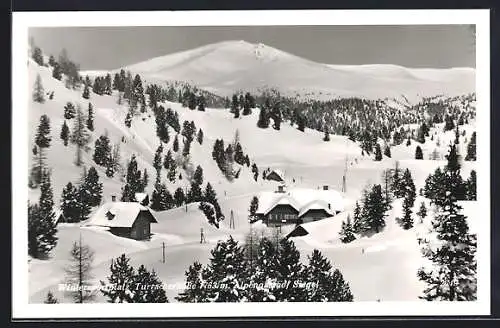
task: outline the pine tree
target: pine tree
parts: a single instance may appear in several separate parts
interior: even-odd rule
[[[141,265],[138,269],[136,274],[133,278],[132,285],[134,289],[133,296],[131,300],[132,303],[168,303],[168,299],[162,283],[154,270],[150,272],[146,269],[144,265]]]
[[[35,81],[34,88],[32,96],[33,96],[33,101],[40,103],[44,103],[45,101],[45,92],[43,87],[41,78],[39,74],[38,73]]]
[[[233,94],[231,104],[230,113],[234,114],[234,117],[237,118],[239,117],[239,112],[238,96],[235,94]],[[237,113],[238,111],[238,114],[235,113]],[[238,116],[236,116],[237,114]]]
[[[297,285],[304,281],[304,268],[300,261],[300,254],[292,240],[287,239],[280,239],[278,252],[274,260],[271,264],[276,275],[276,282],[282,286],[290,281],[288,288],[283,287],[277,288],[274,293],[277,301],[299,302],[307,300],[307,293],[305,289]]]
[[[46,299],[44,301],[45,304],[55,304],[59,303],[57,299],[54,296],[50,290],[47,294]]]
[[[135,200],[135,194],[143,191],[142,186],[143,186],[143,182],[141,178],[141,172],[138,170],[136,158],[135,154],[133,154],[130,161],[128,165],[126,177],[126,183],[122,190],[122,196],[121,200],[125,202],[131,202]]]
[[[407,230],[413,227],[412,208],[412,206],[411,201],[412,203],[411,195],[407,194],[404,199],[403,202],[403,212],[402,225],[403,229]]]
[[[375,161],[381,161],[382,159],[382,154],[380,145],[377,143],[375,147]]]
[[[459,144],[459,138],[460,136],[459,129],[458,125],[456,125],[455,132],[455,137],[454,144]]]
[[[447,179],[447,185],[450,188],[446,190],[451,192],[454,197],[458,200],[465,200],[466,192],[464,183],[460,173],[461,165],[459,161],[459,155],[457,151],[457,146],[453,144],[454,145],[450,145],[450,149],[448,155],[446,156],[447,162],[445,169],[445,176]],[[440,195],[444,198],[446,196]]]
[[[258,179],[259,173],[257,165],[254,162],[252,165],[252,172],[254,176],[254,180],[257,181]]]
[[[161,142],[155,153],[155,154],[153,162],[153,166],[157,172],[157,176],[159,179],[161,169],[162,167],[162,159],[163,145]]]
[[[64,107],[64,118],[68,120],[69,120],[74,118],[76,114],[76,111],[74,106],[71,102],[67,102],[67,103]]]
[[[418,144],[415,151],[415,159],[420,160],[424,159],[423,158],[423,155],[421,147]]]
[[[201,186],[203,183],[203,170],[199,164],[196,168],[195,172],[193,176],[193,182],[199,186]]]
[[[207,296],[210,301],[215,302],[239,302],[247,300],[247,291],[244,285],[248,278],[244,253],[243,250],[234,239],[231,235],[227,241],[219,241],[215,247],[211,252],[210,262],[204,275],[207,284],[215,285],[224,284],[225,288],[219,289],[211,289],[207,290]]]
[[[129,265],[130,258],[129,260],[124,253],[119,257],[112,260],[110,267],[110,274],[107,278],[107,283],[101,281],[101,293],[108,298],[108,303],[128,303],[132,301],[133,293],[130,289],[131,286],[134,281],[135,271],[133,267]]]
[[[420,219],[420,222],[421,224],[427,215],[427,210],[424,202],[421,202],[421,204],[418,212],[416,213],[417,215]]]
[[[52,72],[52,77],[60,81],[62,78],[62,70],[59,64],[56,62],[54,65]]]
[[[166,155],[165,155],[163,163],[163,167],[168,170],[173,164],[174,166],[175,161],[170,150],[168,150]]]
[[[258,208],[259,204],[259,199],[255,196],[253,196],[253,197],[250,204],[249,211],[249,217],[251,221],[253,221],[256,215],[256,212]]]
[[[224,217],[218,201],[217,195],[211,184],[208,182],[206,186],[205,190],[203,194],[203,200],[208,203],[212,204],[215,210],[216,217],[218,221],[222,220]]]
[[[476,176],[476,172],[475,170],[471,170],[470,175],[465,184],[466,184],[466,198],[467,200],[476,201],[477,199],[477,189],[476,180],[477,180]]]
[[[444,132],[449,131],[455,128],[455,126],[452,117],[450,115],[446,115],[445,117],[445,121]]]
[[[386,144],[384,150],[384,154],[386,157],[391,158],[391,152],[390,148],[388,144]]]
[[[363,205],[363,212],[366,213],[362,215],[368,230],[374,231],[377,233],[381,231],[385,227],[385,223],[386,209],[384,204],[384,200],[382,194],[382,189],[380,185],[377,184],[372,187],[372,189]]]
[[[91,281],[93,277],[91,273],[94,257],[94,253],[88,245],[82,244],[81,236],[78,242],[74,242],[70,253],[70,263],[66,269],[67,279],[67,283],[78,286],[77,291],[71,291],[70,293],[76,303],[82,303],[93,300],[96,297],[93,289],[92,290]]]
[[[176,135],[174,139],[173,146],[173,150],[174,152],[178,152],[179,148],[178,135]]]
[[[41,214],[46,217],[53,213],[54,202],[53,199],[53,192],[51,184],[51,176],[50,171],[44,169],[44,173],[42,174],[42,178],[40,186],[40,194],[39,203]]]
[[[183,205],[185,201],[185,195],[183,190],[179,186],[174,193],[174,201],[177,207],[179,207]]]
[[[403,175],[402,182],[400,185],[401,191],[400,189],[400,194],[404,197],[408,196],[409,202],[410,207],[413,207],[416,195],[416,189],[411,173],[408,168],[406,169]]]
[[[198,99],[198,110],[201,111],[205,111],[206,103],[205,99],[203,95],[200,95]]]
[[[259,128],[268,128],[270,123],[270,121],[268,113],[266,108],[260,108],[259,116],[258,120],[257,125]]]
[[[77,149],[75,163],[79,167],[82,163],[82,148],[86,147],[86,146],[89,141],[89,136],[84,122],[85,120],[84,116],[79,106],[77,108],[77,113],[72,132],[71,137],[71,142],[77,146]]]
[[[467,153],[465,159],[465,161],[476,161],[476,133],[475,130],[472,134],[469,144],[467,146]]]
[[[354,233],[354,229],[351,223],[350,217],[348,214],[347,220],[346,222],[342,221],[341,228],[341,230],[339,234],[340,236],[340,240],[344,243],[349,243],[357,238],[355,237]]]
[[[362,215],[362,210],[360,206],[358,201],[356,201],[354,210],[353,227],[353,232],[358,233],[365,231],[365,226]]]
[[[54,213],[45,213],[38,204],[28,204],[28,254],[35,258],[42,258],[48,254],[57,244],[58,237],[56,236],[57,232],[56,225],[54,221]]]
[[[324,131],[324,136],[323,141],[327,142],[330,141],[330,137],[329,133],[328,128],[325,128]]]
[[[186,279],[186,289],[181,292],[175,299],[180,302],[185,303],[192,303],[209,302],[204,284],[204,281],[202,275],[202,265],[196,260],[188,269],[185,273]]]
[[[64,121],[61,130],[60,137],[63,142],[64,146],[66,146],[68,145],[68,141],[70,136],[70,132],[68,127],[66,123],[66,121]]]
[[[201,189],[199,184],[197,184],[194,180],[191,184],[190,190],[188,191],[187,198],[187,202],[189,203],[202,201],[203,197]]]
[[[91,103],[89,103],[88,109],[88,113],[86,125],[88,130],[90,131],[94,131],[94,120],[93,107]]]
[[[84,181],[80,187],[83,197],[82,201],[89,205],[91,207],[97,206],[101,203],[103,186],[101,182],[99,182],[99,176],[97,171],[94,167],[90,167],[85,177]]]
[[[35,46],[32,55],[32,59],[40,66],[44,66],[44,61],[42,51],[40,48]]]
[[[350,290],[349,284],[344,280],[343,276],[338,269],[333,270],[332,266],[329,260],[324,257],[316,248],[308,258],[309,262],[305,269],[305,281],[315,281],[318,285],[316,289],[306,289],[308,302],[353,302],[353,296]]]
[[[95,142],[94,152],[93,157],[94,162],[98,165],[107,167],[110,161],[112,151],[109,138],[106,131],[106,133],[105,134],[100,136]]]
[[[172,161],[170,164],[169,170],[167,174],[167,177],[170,182],[175,182],[175,181],[177,174],[177,165],[175,161]]]
[[[419,268],[418,273],[419,280],[425,282],[426,286],[420,298],[430,301],[436,300],[451,301],[472,301],[477,299],[477,264],[475,255],[477,246],[476,234],[469,234],[469,228],[465,216],[460,213],[461,208],[457,203],[457,199],[449,190],[447,196],[439,208],[438,214],[431,223],[437,235],[435,241],[426,243],[422,251],[425,257],[434,263],[432,269]]]
[[[90,97],[90,93],[89,89],[88,84],[85,84],[84,86],[84,90],[82,94],[82,97],[85,99],[89,99]]]
[[[47,115],[41,115],[35,138],[35,142],[37,146],[41,149],[50,147],[51,138],[50,135],[50,121]]]
[[[202,129],[200,128],[197,135],[197,140],[200,145],[204,144],[203,143],[203,137],[204,137]]]

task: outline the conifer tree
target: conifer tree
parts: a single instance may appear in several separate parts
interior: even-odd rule
[[[475,130],[472,134],[469,144],[467,146],[467,153],[465,159],[465,161],[476,161],[476,133]]]
[[[420,220],[420,222],[421,224],[427,215],[427,210],[424,202],[421,202],[421,204],[419,209],[420,210],[416,213],[418,217],[419,215]]]
[[[177,165],[175,161],[174,161],[172,162],[171,162],[169,170],[167,174],[167,177],[170,182],[175,182],[175,181],[177,174]]]
[[[258,179],[259,173],[257,165],[254,162],[252,165],[252,172],[254,176],[254,180],[257,181]]]
[[[248,275],[245,264],[246,264],[243,250],[234,239],[231,235],[227,241],[219,241],[216,246],[211,252],[211,258],[204,276],[207,283],[212,285],[219,284],[224,284],[226,288],[220,289],[211,289],[207,290],[208,299],[213,302],[239,302],[247,300],[247,291],[243,284],[247,281]]]
[[[67,282],[78,286],[77,290],[69,292],[76,303],[82,303],[93,300],[95,297],[94,291],[91,287],[91,282],[93,277],[91,272],[94,259],[94,252],[89,246],[82,243],[81,236],[78,242],[74,242],[71,250],[70,251],[70,263],[66,269]]]
[[[135,154],[133,154],[130,161],[128,165],[126,177],[126,183],[122,190],[122,196],[121,200],[125,202],[131,202],[135,200],[135,194],[142,191],[143,181],[141,178],[141,172],[138,170],[136,158]]]
[[[203,137],[204,137],[202,129],[200,128],[197,135],[197,140],[200,145],[204,144],[203,143]]]
[[[57,299],[57,297],[56,299],[50,290],[47,294],[46,299],[44,301],[45,304],[55,304],[59,303]]]
[[[464,183],[460,173],[461,165],[459,161],[459,156],[456,145],[452,144],[449,151],[448,155],[446,155],[447,163],[445,167],[445,177],[448,178],[447,184],[450,188],[446,190],[451,192],[457,200],[465,200],[465,194],[466,192]],[[443,199],[446,196],[441,195]]]
[[[40,186],[40,194],[39,203],[41,214],[44,216],[49,216],[53,211],[54,202],[53,199],[53,192],[51,184],[51,174],[49,170],[44,170],[44,173],[42,174],[42,178]]]
[[[287,239],[280,239],[278,253],[275,259],[274,263],[272,263],[273,269],[276,273],[276,280],[279,285],[277,286],[283,286],[284,283],[290,282],[288,288],[277,288],[274,293],[277,301],[298,302],[307,300],[307,293],[305,289],[298,286],[297,284],[304,280],[304,268],[300,261],[300,254],[292,240]]]
[[[99,182],[99,176],[97,170],[92,166],[88,171],[80,188],[83,195],[82,201],[89,205],[91,207],[97,206],[101,203],[103,186],[101,182]]]
[[[128,303],[132,301],[133,293],[130,288],[134,281],[135,271],[133,267],[129,263],[130,259],[124,254],[119,257],[112,260],[110,267],[110,274],[107,278],[107,282],[101,281],[101,293],[108,298],[108,303]]]
[[[183,190],[179,186],[174,193],[174,201],[177,207],[179,207],[183,205],[185,201],[185,195]]]
[[[329,133],[328,128],[325,128],[324,131],[324,136],[323,141],[328,142],[326,141],[330,141],[330,137]]]
[[[258,120],[257,125],[259,128],[268,128],[270,123],[269,115],[268,114],[267,109],[262,107],[263,108],[260,108],[259,116]]]
[[[73,119],[76,115],[76,111],[74,106],[71,102],[67,102],[65,106],[64,107],[64,118],[68,120]]]
[[[35,46],[33,51],[32,54],[32,59],[40,66],[44,66],[44,61],[42,51],[39,47]]]
[[[404,199],[403,202],[403,210],[402,225],[403,229],[407,230],[413,227],[412,208],[412,203],[411,205],[412,200],[410,194],[406,194]]]
[[[470,175],[465,184],[466,184],[466,194],[467,192],[466,198],[467,200],[476,201],[477,199],[477,189],[476,180],[477,180],[476,176],[476,172],[475,170],[471,170]]]
[[[62,78],[62,70],[59,64],[56,62],[53,67],[52,73],[52,77],[60,81]]]
[[[353,225],[353,232],[357,233],[361,233],[365,230],[365,226],[362,215],[362,210],[360,206],[358,201],[356,201],[354,210]]]
[[[85,119],[83,114],[79,106],[77,108],[77,113],[73,128],[71,136],[71,142],[76,145],[77,150],[76,155],[75,164],[79,167],[82,163],[82,153],[81,155],[82,149],[86,146],[89,141],[89,136],[85,124]]]
[[[430,301],[436,300],[449,301],[472,301],[477,299],[477,264],[475,255],[477,246],[477,239],[475,234],[470,234],[465,215],[460,213],[462,208],[457,203],[457,199],[453,193],[448,191],[443,203],[439,207],[438,215],[432,221],[433,228],[437,235],[436,240],[426,243],[422,251],[425,257],[434,263],[431,269],[422,268],[418,269],[418,278],[427,285],[420,298]],[[448,185],[448,190],[452,186]]]
[[[67,146],[70,135],[69,127],[67,125],[65,120],[61,129],[60,137],[63,142],[64,146]]]
[[[222,220],[224,217],[218,201],[217,195],[209,181],[206,186],[205,190],[203,194],[203,200],[208,203],[212,204],[215,210],[215,214],[218,220]]]
[[[420,160],[424,159],[423,158],[423,155],[421,147],[418,144],[415,151],[415,159]]]
[[[333,268],[329,260],[324,257],[316,248],[308,258],[309,263],[305,268],[305,281],[315,281],[319,286],[315,289],[306,289],[307,297],[307,302],[353,302],[353,296],[350,290],[349,284],[344,280],[343,276],[338,269],[333,269]]]
[[[85,83],[84,88],[82,95],[83,98],[85,99],[89,99],[90,97],[90,93],[89,89],[88,84]]]
[[[385,223],[386,209],[384,204],[384,200],[382,194],[382,189],[380,185],[376,184],[373,187],[363,205],[363,218],[367,229],[373,231],[377,233],[381,231],[385,227]]]
[[[339,234],[340,236],[340,240],[344,243],[349,243],[357,238],[355,237],[354,233],[354,229],[351,223],[350,217],[348,214],[347,220],[346,222],[342,221],[341,228],[341,230]]]
[[[131,300],[132,303],[168,303],[168,299],[162,282],[159,278],[154,270],[150,271],[147,270],[143,264],[138,269],[136,274],[133,278],[132,285],[134,289],[133,296]]]
[[[207,295],[202,274],[202,265],[196,260],[188,269],[185,273],[186,279],[186,289],[181,292],[175,299],[180,302],[185,303],[194,303],[207,302],[209,301]]]
[[[156,150],[153,162],[153,166],[157,172],[157,176],[159,177],[160,171],[162,167],[162,159],[163,145],[160,141],[160,144]]]
[[[168,170],[173,164],[174,166],[175,161],[172,155],[172,154],[171,150],[168,150],[166,155],[165,156],[163,163],[163,167]]]
[[[109,163],[112,156],[111,151],[112,153],[112,151],[109,138],[106,131],[106,133],[105,134],[100,136],[95,142],[94,152],[93,157],[94,162],[98,165],[107,167]]]
[[[38,204],[28,204],[28,254],[35,258],[42,258],[48,254],[57,244],[58,237],[56,236],[57,232],[56,225],[54,221],[54,213],[52,212],[48,213],[44,212]]]
[[[93,107],[91,103],[89,101],[88,112],[88,113],[86,125],[88,130],[90,131],[94,131],[94,118]]]
[[[50,147],[51,138],[50,135],[50,121],[47,115],[41,115],[35,138],[35,142],[39,149],[42,149]]]
[[[174,139],[173,146],[173,151],[176,152],[180,149],[179,148],[178,135],[176,135]]]
[[[198,110],[201,111],[205,111],[206,103],[205,99],[203,95],[200,95],[199,99],[198,97]]]
[[[258,209],[259,203],[259,199],[255,196],[253,196],[250,204],[249,211],[249,216],[251,221],[255,218],[257,209]]]
[[[382,159],[382,154],[380,145],[377,143],[375,147],[375,161],[381,161]]]
[[[43,87],[41,78],[39,74],[38,73],[35,81],[34,88],[32,96],[33,96],[33,101],[40,103],[44,103],[45,101],[45,92]]]
[[[390,148],[388,144],[386,144],[384,150],[384,154],[386,157],[391,158],[391,152]]]

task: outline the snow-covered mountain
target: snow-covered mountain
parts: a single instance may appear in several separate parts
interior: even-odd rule
[[[143,62],[123,67],[148,79],[187,81],[209,91],[222,95],[228,95],[239,90],[250,91],[262,88],[275,88],[286,94],[308,96],[315,98],[329,98],[337,96],[359,96],[369,98],[399,97],[403,95],[409,99],[439,94],[453,95],[469,93],[475,91],[475,68],[427,69],[412,69],[394,65],[330,65],[314,62],[288,53],[263,44],[254,44],[243,41],[225,41],[155,58]],[[97,74],[89,71],[89,75]]]

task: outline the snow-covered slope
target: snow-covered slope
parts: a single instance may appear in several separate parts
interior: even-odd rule
[[[442,94],[462,94],[474,91],[475,85],[475,70],[471,68],[433,69],[413,69],[392,65],[362,65],[358,66],[340,65],[328,65],[307,60],[263,44],[254,44],[243,41],[225,41],[181,52],[155,58],[123,68],[151,79],[187,81],[220,95],[227,95],[239,90],[251,91],[260,88],[270,87],[279,89],[282,93],[305,95],[316,98],[327,98],[337,96],[358,96],[372,98],[398,97],[402,95],[414,99],[418,96]]]

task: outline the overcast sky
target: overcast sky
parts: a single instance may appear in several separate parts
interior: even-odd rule
[[[159,56],[225,40],[243,40],[254,43],[262,43],[314,61],[330,64],[394,64],[409,67],[422,68],[475,67],[475,48],[474,35],[470,27],[465,25],[406,25],[402,26],[271,26],[197,27],[77,27],[37,28],[30,29],[30,34],[44,53],[58,55],[62,48],[66,48],[71,59],[80,64],[81,70],[113,69]]]

